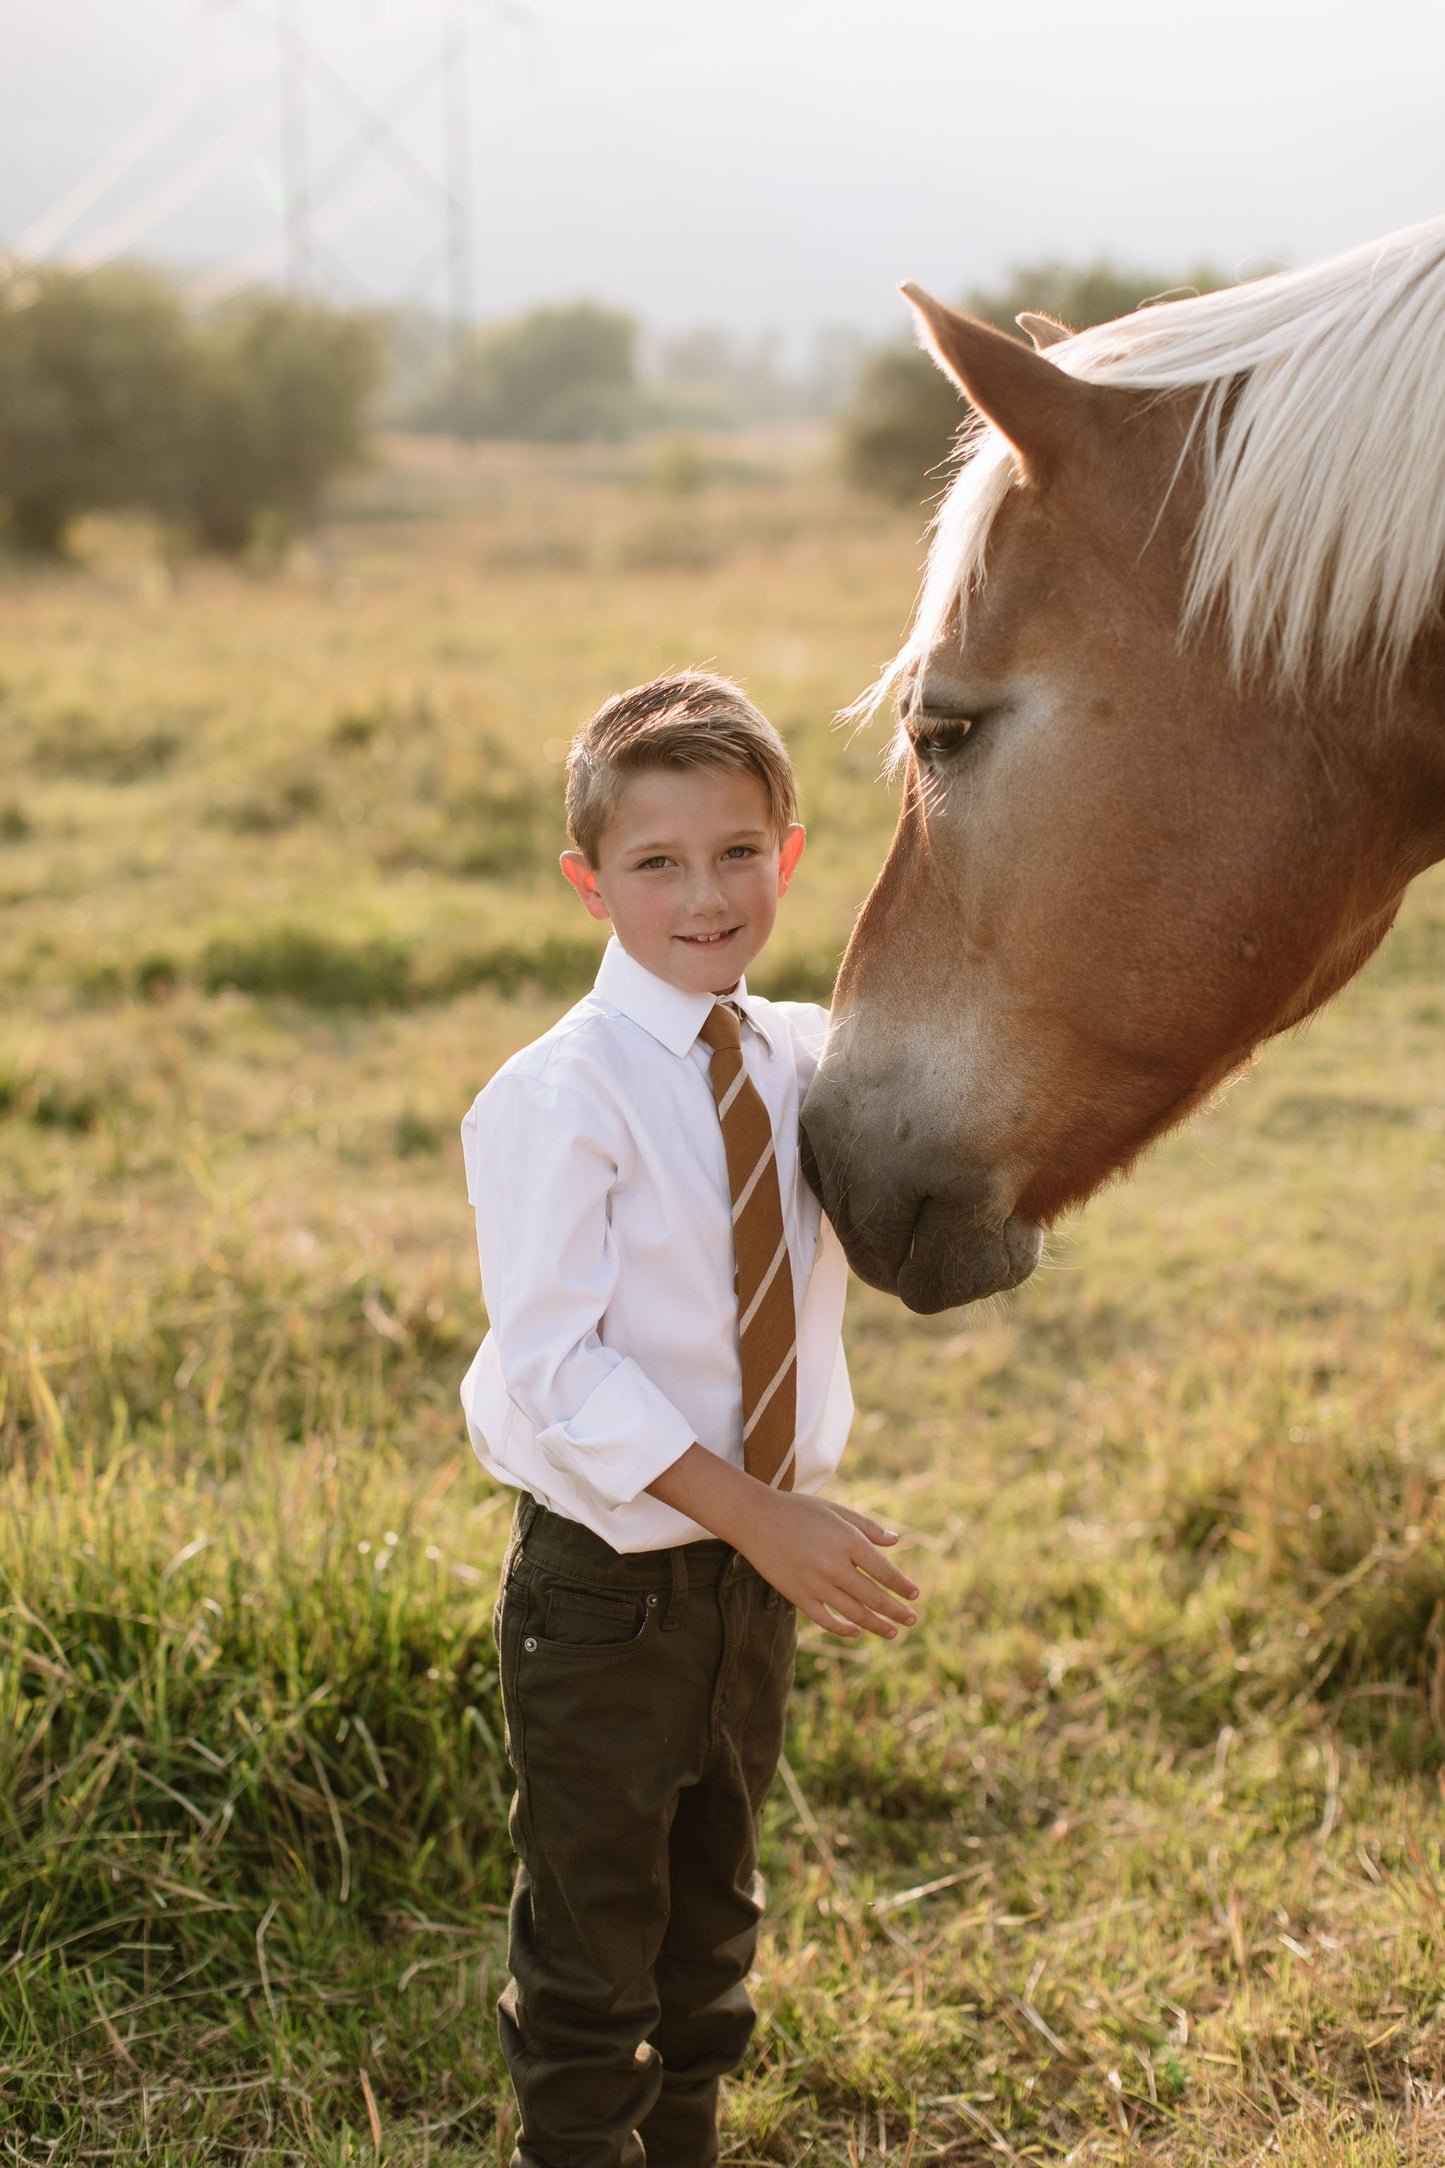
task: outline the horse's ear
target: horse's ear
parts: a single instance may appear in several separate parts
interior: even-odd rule
[[[1031,476],[1046,480],[1077,441],[1080,430],[1095,418],[1097,388],[1075,379],[1013,337],[952,309],[910,283],[900,288],[916,309],[924,341],[940,364],[978,410],[1011,442]]]
[[[1047,348],[1073,336],[1071,329],[1060,321],[1040,312],[1026,310],[1016,315],[1015,322],[1030,339],[1036,351],[1042,352]]]

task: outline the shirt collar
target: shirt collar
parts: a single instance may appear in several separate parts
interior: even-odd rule
[[[640,1026],[676,1057],[688,1055],[717,997],[704,993],[694,994],[662,980],[631,957],[614,935],[607,944],[595,983],[595,991],[610,1006]],[[737,1007],[772,1050],[772,1033],[756,999],[748,995],[745,978],[726,998]]]

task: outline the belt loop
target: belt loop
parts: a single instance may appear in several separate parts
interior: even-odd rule
[[[674,1630],[683,1624],[688,1598],[689,1588],[685,1546],[674,1546],[669,1553],[671,1572],[671,1588],[662,1625],[664,1631]]]

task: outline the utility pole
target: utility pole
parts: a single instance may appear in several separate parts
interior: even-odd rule
[[[464,10],[468,0],[443,0],[441,63],[444,124],[444,198],[447,322],[449,345],[455,355],[470,329],[473,305],[472,258],[470,107],[467,76],[467,29]]]
[[[283,213],[288,285],[294,293],[310,284],[312,254],[306,156],[305,56],[298,18],[301,0],[277,0],[276,23],[282,178],[284,206]]]

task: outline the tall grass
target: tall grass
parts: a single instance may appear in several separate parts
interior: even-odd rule
[[[0,1482],[0,2139],[17,2162],[506,2162],[512,2117],[492,2035],[509,1868],[490,1612],[508,1513],[461,1440],[455,1386],[482,1325],[454,1124],[495,1063],[553,1018],[596,954],[551,872],[560,736],[603,693],[664,663],[716,658],[745,677],[797,747],[813,841],[770,963],[778,989],[821,989],[890,826],[874,745],[834,738],[827,720],[888,650],[905,610],[914,544],[789,454],[768,493],[718,480],[660,508],[645,462],[478,456],[454,476],[429,446],[368,478],[356,516],[274,582],[187,571],[168,589],[125,534],[97,532],[94,568],[16,586],[0,730],[22,818],[0,828]],[[754,2056],[727,2099],[727,2159],[836,2167],[864,2162],[1433,2163],[1445,2148],[1441,1805],[1445,1782],[1445,1291],[1437,880],[1362,983],[1065,1235],[1012,1307],[922,1321],[855,1289],[848,1326],[859,1409],[847,1491],[900,1525],[926,1598],[920,1629],[893,1649],[852,1650],[806,1634],[786,1769],[764,1830],[772,1899]],[[500,794],[498,859],[466,870],[467,791]],[[650,557],[659,519],[687,526],[705,563]],[[163,760],[124,751],[159,728],[180,736]]]

